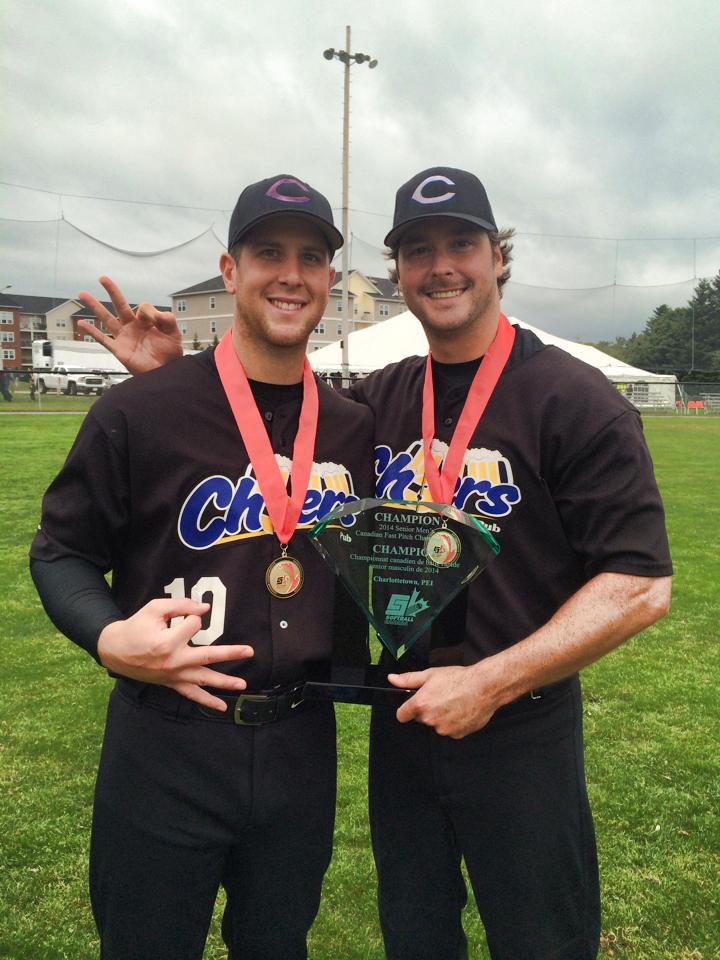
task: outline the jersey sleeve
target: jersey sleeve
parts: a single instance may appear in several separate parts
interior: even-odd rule
[[[103,628],[110,623],[125,618],[113,598],[110,589],[100,570],[94,565],[76,557],[62,557],[51,562],[31,558],[30,569],[32,577],[46,613],[58,630],[87,652],[99,663],[98,638]]]
[[[617,416],[599,430],[577,451],[569,443],[570,455],[565,457],[560,452],[554,464],[551,491],[568,541],[580,559],[588,579],[602,572],[615,572],[650,577],[671,575],[672,570],[662,502],[654,477],[652,461],[643,435],[640,417],[635,411],[629,410]]]
[[[76,557],[88,561],[105,574],[113,568],[115,559],[121,551],[130,516],[130,495],[127,460],[124,454],[126,430],[122,418],[116,413],[107,424],[101,424],[91,411],[86,418],[62,468],[43,498],[41,520],[29,554],[36,560],[53,561],[63,557]]]

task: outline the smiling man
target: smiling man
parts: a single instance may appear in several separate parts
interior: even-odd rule
[[[672,570],[662,508],[638,413],[599,372],[508,321],[500,309],[502,289],[510,275],[512,231],[498,231],[485,188],[473,173],[437,166],[415,175],[397,191],[393,228],[386,239],[407,304],[425,328],[431,354],[394,364],[353,385],[352,396],[375,412],[376,493],[381,498],[452,502],[488,526],[501,545],[501,555],[445,610],[444,638],[455,632],[456,644],[412,650],[397,665],[393,683],[418,691],[398,709],[374,706],[371,730],[370,809],[382,928],[389,960],[460,960],[468,955],[461,917],[468,896],[460,864],[464,858],[485,929],[492,960],[595,960],[599,944],[600,900],[594,831],[583,771],[582,708],[578,671],[665,615],[669,605]],[[169,319],[149,309],[123,312],[110,348],[126,362],[137,345],[143,363],[166,362],[179,348],[156,337],[167,328]]]
[[[403,657],[392,682],[418,691],[398,709],[374,707],[371,730],[370,806],[382,928],[389,960],[457,960],[468,955],[460,917],[467,898],[460,862],[464,858],[494,960],[592,960],[597,954],[600,928],[597,859],[583,772],[582,707],[577,672],[665,614],[669,603],[671,566],[661,504],[638,413],[600,373],[510,323],[500,310],[501,291],[510,274],[511,231],[498,231],[484,187],[472,173],[445,167],[424,170],[398,189],[393,227],[386,238],[408,306],[424,325],[431,357],[413,357],[373,374],[353,387],[353,395],[374,410],[378,496],[452,502],[488,526],[501,545],[500,555],[446,611],[457,643]],[[432,457],[440,473],[426,466]]]
[[[333,575],[301,532],[335,505],[371,492],[371,414],[314,378],[305,357],[308,336],[322,316],[334,275],[330,258],[342,242],[325,197],[295,177],[281,175],[245,188],[231,217],[228,245],[220,264],[226,288],[234,297],[234,325],[218,346],[119,385],[92,407],[62,470],[45,495],[41,523],[31,549],[33,577],[54,623],[117,678],[110,702],[95,797],[90,864],[90,889],[103,960],[200,960],[219,885],[227,892],[222,932],[231,957],[278,960],[306,958],[306,934],[318,909],[322,879],[330,859],[335,805],[335,734],[332,707],[301,699],[308,664],[329,657],[333,625],[366,646],[366,631],[345,597],[336,603]],[[153,325],[128,347],[135,368],[152,366],[158,351],[178,349],[174,318],[154,315]],[[130,310],[116,286],[107,284],[121,318]],[[83,296],[112,327],[121,323],[91,297]],[[103,577],[112,570],[112,591]]]

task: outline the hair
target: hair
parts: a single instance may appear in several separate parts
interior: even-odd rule
[[[502,256],[503,271],[497,279],[497,284],[500,297],[502,297],[502,289],[506,282],[510,279],[513,245],[511,241],[516,232],[514,228],[507,228],[496,231],[484,231],[487,235],[493,249],[499,248]],[[394,261],[394,265],[389,269],[389,277],[392,282],[399,285],[399,276],[397,267],[399,240],[396,240],[385,253],[386,259]]]

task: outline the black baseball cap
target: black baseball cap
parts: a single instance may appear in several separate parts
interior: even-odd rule
[[[491,207],[484,186],[474,174],[458,169],[446,167],[433,167],[418,173],[397,190],[393,226],[384,241],[387,246],[392,246],[407,227],[414,222],[434,217],[448,217],[463,220],[489,231],[497,230]]]
[[[331,207],[323,195],[303,181],[291,175],[278,175],[247,186],[240,195],[230,219],[228,239],[228,249],[232,248],[247,232],[269,217],[290,214],[306,217],[324,234],[332,254],[343,245],[343,236],[334,225]]]

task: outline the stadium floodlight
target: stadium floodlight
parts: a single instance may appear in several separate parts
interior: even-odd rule
[[[342,249],[342,348],[342,378],[344,387],[349,385],[348,343],[350,331],[350,315],[348,281],[349,264],[348,259],[348,224],[349,188],[348,184],[349,120],[350,100],[349,96],[350,74],[350,65],[368,63],[369,68],[373,69],[378,65],[378,61],[365,53],[350,54],[351,27],[346,25],[346,41],[344,50],[336,51],[332,48],[325,49],[323,56],[328,60],[337,59],[344,64],[344,110],[343,121],[342,204],[342,233],[346,240]]]

